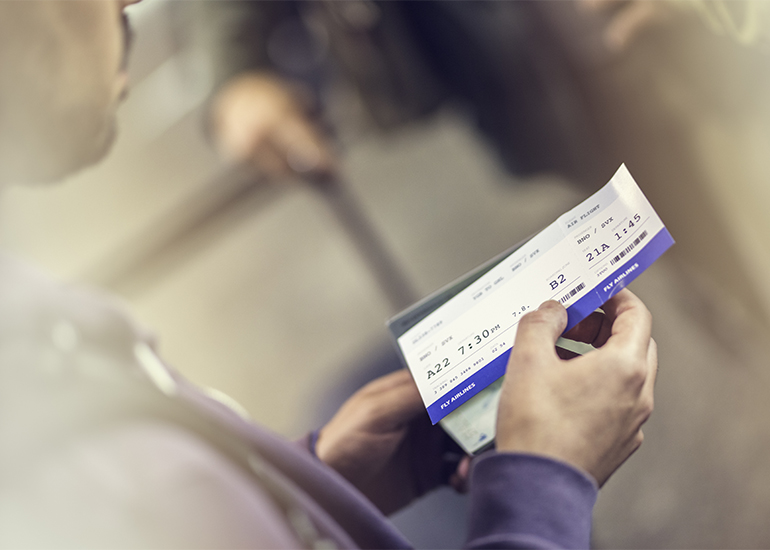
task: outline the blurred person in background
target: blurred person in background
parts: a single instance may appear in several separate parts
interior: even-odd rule
[[[625,158],[611,160],[615,138],[597,123],[592,88],[583,81],[588,71],[561,35],[563,30],[553,25],[548,12],[538,2],[353,0],[342,2],[310,2],[279,0],[268,2],[233,1],[204,3],[202,22],[212,60],[215,85],[208,116],[210,138],[223,159],[250,165],[273,177],[337,173],[341,163],[325,112],[331,79],[340,76],[354,87],[371,123],[383,131],[426,118],[448,103],[466,112],[511,174],[522,176],[551,172],[593,186]],[[667,24],[680,16],[699,16],[712,30],[746,44],[768,41],[770,10],[764,1],[676,0],[579,0],[558,6],[558,11],[574,10],[573,18],[593,12],[608,53],[619,53],[650,28]],[[583,31],[594,32],[590,23]]]
[[[484,1],[391,1],[355,0],[343,2],[205,2],[203,21],[212,55],[216,89],[209,108],[210,135],[217,150],[227,159],[251,165],[273,176],[334,172],[340,168],[335,145],[323,120],[330,80],[339,75],[353,85],[371,122],[383,131],[424,119],[445,105],[454,105],[469,115],[510,173],[521,176],[549,172],[592,181],[600,156],[589,119],[585,117],[580,91],[575,85],[567,58],[552,39],[536,3]]]
[[[0,512],[0,547],[261,547],[265,548],[336,547],[398,548],[410,546],[384,516],[444,482],[471,493],[468,547],[588,547],[596,490],[642,444],[641,426],[651,414],[657,359],[649,312],[633,294],[624,290],[570,333],[573,338],[593,343],[599,350],[580,358],[560,359],[553,346],[566,325],[565,309],[552,301],[522,319],[498,411],[497,449],[472,460],[447,455],[447,437],[438,427],[431,426],[409,373],[403,370],[372,382],[353,396],[324,428],[298,442],[288,442],[245,419],[226,398],[213,399],[168,368],[155,353],[152,340],[116,301],[96,292],[56,283],[5,255],[0,256]],[[130,1],[0,1],[0,184],[54,182],[106,155],[115,134],[115,111],[127,88],[126,58],[130,34],[124,10]]]

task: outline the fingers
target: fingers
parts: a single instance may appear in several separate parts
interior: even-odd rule
[[[651,413],[654,406],[654,391],[658,370],[657,344],[654,339],[650,339],[647,355],[647,375],[641,394],[641,398],[645,400],[649,407],[649,412]]]
[[[554,346],[567,324],[567,316],[566,311],[562,305],[555,301],[550,300],[544,303],[535,311],[524,316],[519,322],[511,359],[515,357],[517,361],[539,363],[541,359],[552,359],[556,357]]]
[[[375,379],[363,386],[361,392],[381,393],[396,388],[402,390],[410,387],[416,394],[417,390],[411,375],[407,369],[400,369]]]
[[[632,293],[625,288],[619,294],[612,298],[603,306],[604,312],[595,311],[563,335],[567,339],[590,344],[597,348],[604,346],[615,330],[625,335],[628,327],[634,327],[639,330],[633,331],[641,346],[637,349],[638,353],[645,349],[649,340],[649,334],[651,318],[643,303]],[[623,312],[620,324],[616,321]]]
[[[463,494],[467,492],[469,487],[470,468],[472,457],[468,456],[464,456],[460,460],[454,473],[449,477],[449,484],[456,492]]]
[[[388,430],[410,421],[421,414],[425,414],[425,408],[416,386],[409,372],[405,368],[374,380],[366,385],[355,394],[354,398],[365,403],[365,413],[370,415],[372,421],[377,423],[381,430]]]
[[[587,317],[570,330],[563,334],[563,337],[574,341],[592,344],[596,342],[605,324],[605,313],[598,311],[594,311]]]
[[[264,172],[272,176],[281,176],[289,172],[289,168],[287,164],[285,156],[280,148],[276,147],[272,141],[266,136],[260,141],[252,146],[248,153],[234,160],[241,162],[249,163],[259,171]]]
[[[233,143],[228,146],[229,156],[233,161],[251,163],[258,171],[265,172],[274,177],[285,177],[293,174],[302,175],[310,174],[333,175],[337,172],[337,162],[326,142],[314,128],[312,123],[301,115],[296,113],[273,125],[264,127],[253,126],[249,135],[245,137],[245,143]]]
[[[330,175],[336,173],[336,160],[326,140],[312,122],[306,116],[294,118],[277,127],[272,137],[275,145],[283,154],[287,169],[299,175],[310,173]]]
[[[603,308],[611,325],[611,334],[607,341],[607,345],[617,346],[636,357],[646,358],[651,339],[652,317],[643,302],[627,289],[623,289],[606,303]]]
[[[581,354],[565,349],[561,347],[557,346],[556,349],[557,356],[561,359],[565,360],[569,360],[581,356]]]
[[[644,360],[648,355],[651,339],[651,315],[642,302],[626,288],[603,305],[605,312],[595,311],[563,335],[567,339],[590,344],[597,348],[604,346],[612,336],[616,347],[623,349],[626,355]],[[526,355],[539,356],[544,353],[555,331],[561,328],[559,310],[565,311],[557,302],[545,302],[538,311],[525,316],[519,324],[514,350],[518,349],[519,356]],[[557,349],[557,355],[563,359],[571,358],[571,354],[566,354]]]
[[[650,343],[648,350],[648,362],[650,371],[648,376],[648,380],[650,380],[650,385],[654,387],[657,378],[658,368],[658,359],[657,344],[655,340],[651,338]]]

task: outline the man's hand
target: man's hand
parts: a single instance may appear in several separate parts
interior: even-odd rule
[[[330,175],[336,170],[336,160],[322,133],[309,118],[298,93],[290,84],[273,75],[254,72],[248,72],[234,77],[221,88],[212,102],[210,117],[215,145],[221,155],[227,160],[241,164],[249,164],[270,176],[280,178],[298,174],[311,174]]]
[[[460,457],[455,455],[455,462],[445,462],[448,437],[440,427],[431,425],[418,391],[408,371],[404,369],[375,380],[362,388],[349,399],[327,425],[321,430],[316,447],[317,456],[357,487],[385,513],[390,513],[406,505],[414,499],[442,483],[450,472],[445,469],[448,465],[454,470],[454,486],[464,481],[468,467],[468,458],[457,463]]]
[[[657,368],[657,350],[651,335],[651,316],[641,301],[628,290],[623,290],[604,305],[605,315],[595,313],[565,336],[592,344],[599,349],[574,359],[561,360],[553,347],[567,323],[566,311],[558,302],[548,301],[521,320],[503,384],[497,423],[497,450],[544,455],[569,463],[590,474],[601,487],[620,465],[641,445],[643,438],[641,428],[653,410],[653,391]]]

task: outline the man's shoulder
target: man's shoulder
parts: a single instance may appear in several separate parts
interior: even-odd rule
[[[40,271],[10,256],[0,253],[0,416],[14,419],[14,425],[24,426],[24,437],[16,443],[19,457],[26,448],[35,445],[34,440],[49,441],[55,437],[51,430],[55,425],[62,434],[78,430],[90,423],[89,417],[127,407],[126,399],[136,393],[130,391],[131,385],[146,386],[146,376],[136,356],[137,345],[148,346],[131,322],[109,298],[93,292],[57,282]],[[0,422],[0,434],[10,438],[17,432],[11,423]]]
[[[0,251],[0,348],[25,342],[35,341],[40,345],[51,344],[54,348],[69,352],[92,344],[104,348],[105,344],[115,345],[122,343],[123,347],[137,340],[149,340],[149,334],[134,323],[125,306],[118,298],[87,286],[57,281],[37,268]]]

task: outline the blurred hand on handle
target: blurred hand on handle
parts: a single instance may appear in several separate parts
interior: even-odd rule
[[[210,117],[212,137],[218,153],[228,162],[249,165],[271,177],[281,179],[295,175],[337,175],[338,163],[331,146],[316,123],[312,121],[299,91],[296,87],[274,74],[254,71],[242,73],[232,78],[219,89],[211,103]]]

